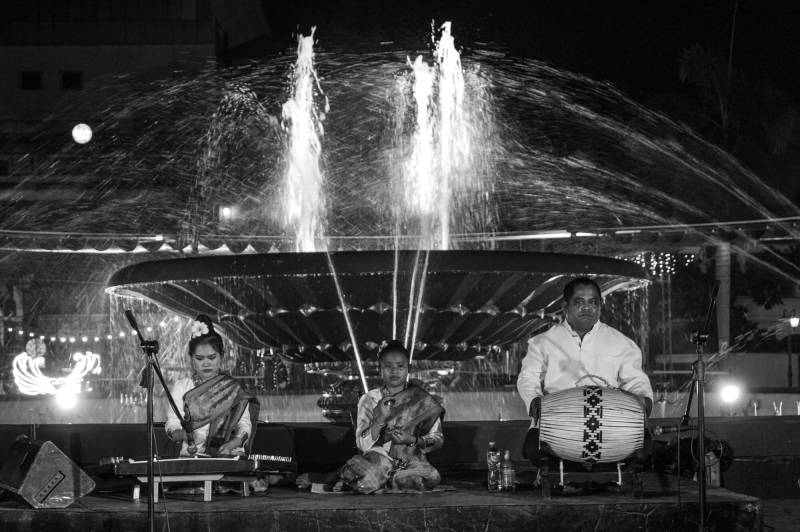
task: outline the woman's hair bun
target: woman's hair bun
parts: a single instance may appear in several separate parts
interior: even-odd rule
[[[208,315],[204,314],[200,314],[196,317],[196,321],[205,324],[208,328],[209,332],[206,334],[211,334],[215,333],[213,323],[211,319]]]
[[[196,318],[191,324],[191,335],[189,343],[189,355],[191,356],[198,345],[206,343],[210,345],[221,355],[223,354],[223,344],[221,336],[215,331],[212,320],[208,315],[200,314]]]

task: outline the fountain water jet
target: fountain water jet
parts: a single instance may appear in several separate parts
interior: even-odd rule
[[[402,100],[395,114],[402,118],[408,107],[414,108],[410,152],[402,165],[404,209],[400,214],[400,220],[416,218],[419,228],[421,248],[447,250],[450,246],[451,221],[454,209],[476,210],[475,202],[481,202],[487,199],[484,195],[470,196],[485,189],[488,183],[471,166],[477,163],[479,144],[476,140],[476,132],[480,126],[474,118],[486,114],[484,101],[477,99],[471,103],[477,107],[471,116],[467,111],[465,97],[466,84],[459,53],[456,49],[450,22],[445,22],[441,27],[441,36],[435,45],[433,66],[427,64],[420,55],[412,62],[406,59],[411,71],[410,79],[412,107]],[[398,81],[398,91],[405,92],[407,80],[401,77]]]
[[[316,27],[313,27],[309,36],[298,36],[297,59],[292,72],[292,95],[282,108],[283,126],[288,132],[283,204],[285,225],[293,231],[296,251],[314,251],[320,241],[325,226],[324,177],[320,164],[324,114],[320,113],[317,103],[319,97],[324,98],[324,113],[329,112],[329,104],[321,88],[314,66],[313,40]]]

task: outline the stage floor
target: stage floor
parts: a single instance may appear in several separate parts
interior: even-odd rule
[[[697,489],[692,482],[682,482],[679,496],[675,482],[660,492],[654,477],[644,477],[645,491],[641,498],[615,493],[561,496],[546,500],[533,490],[507,494],[486,492],[473,483],[451,482],[448,490],[422,494],[385,494],[368,496],[349,494],[318,495],[286,488],[272,488],[267,494],[255,494],[248,498],[215,494],[212,502],[202,502],[202,496],[168,494],[156,506],[156,530],[167,530],[166,519],[171,531],[218,530],[252,531],[365,530],[487,531],[491,530],[580,531],[697,531]],[[146,499],[134,503],[128,494],[110,494],[94,493],[80,500],[69,508],[56,510],[33,509],[11,499],[0,502],[0,531],[24,530],[69,532],[93,530],[114,531],[145,531],[147,516]],[[762,502],[755,498],[717,488],[708,490],[708,521],[712,530],[737,531],[762,531]]]

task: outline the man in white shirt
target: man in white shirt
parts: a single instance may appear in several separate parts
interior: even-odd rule
[[[525,440],[523,454],[537,466],[540,458],[538,423],[543,395],[578,386],[595,385],[617,387],[636,395],[648,416],[652,406],[653,392],[649,379],[642,369],[642,352],[633,341],[617,330],[599,321],[602,302],[601,291],[596,282],[589,278],[580,277],[572,280],[564,287],[565,320],[531,339],[517,381],[517,388],[532,418],[532,423]]]

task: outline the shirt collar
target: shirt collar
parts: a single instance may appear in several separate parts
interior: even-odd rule
[[[579,333],[573,329],[566,318],[562,322],[563,325],[572,336],[576,337],[580,337]],[[599,319],[590,330],[584,336],[592,334],[598,330],[601,324]]]

